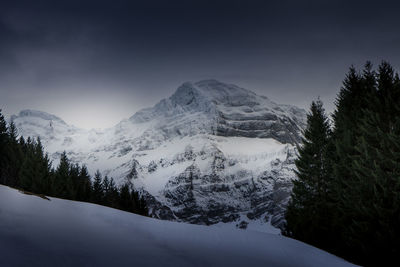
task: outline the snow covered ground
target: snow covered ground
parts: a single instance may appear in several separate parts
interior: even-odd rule
[[[117,210],[92,204],[70,201],[54,198],[48,200],[35,196],[25,194],[4,186],[0,186],[0,266],[208,266],[325,266],[353,266],[341,259],[304,243],[277,235],[248,230],[228,229],[215,226],[211,227],[164,221],[148,218]]]

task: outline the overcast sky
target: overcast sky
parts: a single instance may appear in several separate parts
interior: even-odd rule
[[[182,82],[214,78],[224,82],[233,83],[266,96],[278,103],[293,104],[307,109],[312,100],[320,96],[325,103],[328,111],[332,111],[334,98],[351,63],[360,68],[368,59],[377,64],[383,59],[390,61],[397,70],[400,66],[400,5],[393,1],[254,1],[208,1],[204,0],[198,1],[117,1],[70,1],[7,1],[1,0],[0,5],[0,107],[7,116],[28,108],[42,110],[59,116],[69,123],[85,128],[112,126],[141,108],[153,105],[160,100],[171,95]]]

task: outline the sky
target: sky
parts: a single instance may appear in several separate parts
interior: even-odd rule
[[[398,70],[400,66],[400,5],[393,1],[324,1],[251,1],[226,0],[158,1],[153,0],[139,1],[85,1],[81,0],[13,1],[1,0],[0,5],[0,107],[5,115],[15,114],[24,109],[35,109],[55,114],[69,123],[82,128],[110,128],[124,118],[128,118],[141,108],[152,106],[162,99],[168,97],[184,82],[214,79],[237,85],[268,97],[278,103],[295,105],[307,109],[314,98],[320,97],[324,102],[328,113],[334,110],[334,101],[346,73],[351,65],[361,68],[368,59],[377,65],[383,60],[387,60]]]

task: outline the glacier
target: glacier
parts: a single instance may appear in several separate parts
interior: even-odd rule
[[[294,106],[276,104],[264,96],[260,96],[249,90],[215,80],[204,80],[196,83],[187,82],[178,87],[172,96],[162,100],[153,107],[140,110],[128,119],[123,120],[113,127],[106,129],[81,129],[68,124],[56,116],[35,110],[24,110],[10,118],[16,125],[22,136],[40,137],[54,164],[58,164],[60,154],[65,150],[72,161],[86,164],[92,174],[98,169],[105,175],[113,177],[117,183],[131,182],[145,197],[149,205],[151,215],[156,218],[198,224],[213,225],[230,224],[242,228],[251,228],[255,225],[265,225],[265,232],[276,232],[276,228],[284,228],[284,211],[290,196],[297,152],[296,146],[301,142],[302,132],[306,123],[306,111]]]

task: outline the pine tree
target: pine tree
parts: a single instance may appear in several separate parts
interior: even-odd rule
[[[92,186],[89,174],[86,166],[84,164],[80,169],[79,178],[77,198],[77,200],[84,201],[90,201],[91,199],[92,190]]]
[[[79,164],[75,163],[77,164],[71,164],[69,174],[70,183],[69,192],[69,198],[73,200],[77,200],[79,187],[80,186],[79,182],[80,168]]]
[[[137,210],[134,212],[136,213],[143,216],[149,216],[149,212],[148,208],[147,203],[144,197],[139,195],[140,194],[136,191],[134,191],[135,195],[136,195],[135,200],[136,202],[137,200]]]
[[[352,193],[353,188],[357,186],[357,180],[354,173],[353,162],[353,157],[358,153],[355,148],[357,139],[362,133],[360,127],[364,110],[370,109],[369,99],[374,96],[376,89],[376,73],[373,71],[371,62],[366,62],[363,73],[357,73],[354,67],[351,67],[344,81],[341,89],[336,100],[336,109],[333,115],[333,120],[334,128],[331,141],[332,147],[332,152],[327,154],[328,158],[329,166],[331,166],[331,177],[332,185],[330,186],[331,210],[331,220],[325,234],[334,233],[329,241],[331,245],[330,251],[345,256],[349,251],[343,243],[346,237],[347,225],[351,224],[352,216],[352,210],[348,210],[349,204],[354,203],[357,196]]]
[[[107,205],[114,208],[119,208],[119,202],[118,204],[119,198],[118,188],[117,188],[113,179],[114,178],[110,178],[108,189],[105,197]]]
[[[293,181],[294,184],[290,202],[287,209],[286,216],[287,223],[286,234],[300,240],[319,246],[324,246],[323,238],[320,233],[323,232],[323,223],[326,219],[328,207],[327,200],[330,179],[328,171],[326,154],[328,147],[330,135],[330,128],[328,118],[326,117],[322,102],[319,100],[315,102],[312,102],[310,112],[307,117],[307,127],[304,133],[303,146],[299,147],[299,156],[295,163],[297,168],[296,174],[298,179]]]
[[[23,160],[23,156],[20,145],[18,143],[18,133],[15,125],[12,121],[8,127],[7,132],[8,136],[6,145],[4,150],[5,164],[3,171],[6,179],[5,183],[9,185],[14,187],[19,185],[19,174]]]
[[[363,118],[359,126],[360,131],[355,147],[356,153],[352,158],[354,181],[351,185],[351,191],[344,191],[345,196],[352,195],[351,201],[341,203],[351,219],[345,232],[344,238],[346,249],[352,252],[352,257],[358,262],[366,265],[387,266],[396,259],[400,251],[400,139],[400,82],[392,67],[384,61],[379,67],[377,81],[378,85],[376,93],[369,98],[370,109],[363,109]]]
[[[92,200],[94,203],[101,204],[103,201],[104,192],[102,184],[102,178],[101,174],[99,170],[97,170],[94,177],[92,193]]]
[[[120,187],[119,198],[119,205],[120,209],[131,212],[135,211],[135,208],[132,201],[132,196],[130,191],[130,187],[129,183],[125,183]]]
[[[20,185],[22,189],[29,191],[31,191],[32,188],[34,175],[32,175],[34,172],[34,158],[35,148],[34,150],[35,143],[30,140],[32,139],[28,138],[28,140],[25,146],[24,151],[24,156],[22,165],[19,174]]]
[[[397,75],[389,64],[384,62],[380,65],[377,74],[372,68],[372,64],[367,63],[362,74],[358,74],[352,67],[345,80],[336,102],[337,108],[334,114],[334,130],[326,148],[327,184],[325,209],[318,208],[319,204],[311,212],[295,213],[292,205],[298,201],[296,193],[309,192],[312,186],[306,186],[300,187],[295,184],[293,191],[294,196],[288,210],[288,231],[292,229],[292,236],[323,248],[357,263],[368,266],[389,266],[395,260],[400,250],[400,216],[400,81]],[[311,203],[316,201],[312,199],[313,193],[308,193],[305,199]],[[311,218],[330,218],[322,221],[311,219],[304,221],[307,216]],[[290,216],[303,219],[290,221]],[[305,227],[305,232],[303,224],[310,225],[313,229]],[[314,160],[314,166],[318,166],[318,160]],[[299,160],[303,159],[301,152]],[[301,173],[301,166],[297,167]]]
[[[107,196],[109,194],[110,186],[110,182],[107,175],[106,175],[103,180],[102,183],[103,192],[104,196]]]
[[[6,146],[8,142],[8,131],[6,122],[3,115],[2,116],[1,109],[0,110],[0,183],[5,184],[6,184],[7,180],[6,179],[6,174],[4,170],[6,169],[7,160],[6,155]]]
[[[67,156],[65,151],[61,154],[60,161],[60,162],[55,172],[52,185],[53,185],[53,190],[52,190],[54,195],[61,198],[68,198],[70,194],[71,181],[69,176],[70,168],[70,163]]]

